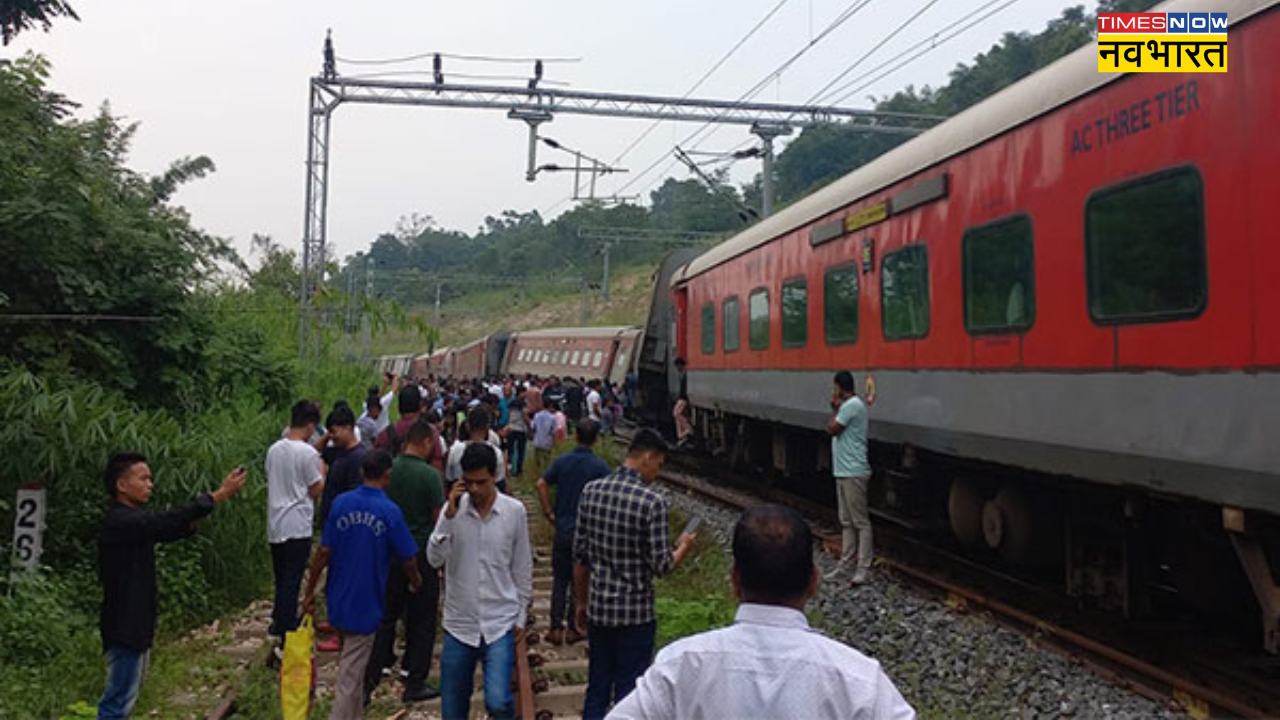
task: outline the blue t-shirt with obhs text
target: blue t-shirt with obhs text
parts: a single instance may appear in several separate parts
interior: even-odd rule
[[[376,631],[383,612],[386,582],[393,553],[401,561],[413,558],[418,549],[400,510],[381,489],[362,485],[335,498],[322,534],[322,544],[330,549],[330,555],[326,595],[329,622],[339,629],[356,634],[368,634]]]

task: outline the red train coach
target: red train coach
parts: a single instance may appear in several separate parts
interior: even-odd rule
[[[516,375],[530,374],[540,376],[568,376],[592,379],[606,379],[620,384],[633,366],[642,331],[632,326],[589,328],[562,328],[517,332],[512,335],[504,365],[505,373]]]
[[[672,279],[679,351],[688,361],[688,392],[705,442],[740,463],[772,466],[795,478],[829,469],[829,447],[822,433],[835,369],[851,369],[874,393],[871,420],[882,506],[905,511],[940,498],[945,517],[960,542],[993,548],[1011,562],[1065,558],[1068,590],[1136,614],[1146,601],[1151,571],[1185,590],[1196,583],[1232,588],[1243,572],[1258,590],[1269,648],[1280,646],[1280,598],[1265,561],[1280,562],[1280,445],[1269,435],[1280,423],[1280,244],[1272,206],[1280,192],[1280,16],[1274,0],[1174,0],[1156,11],[1228,12],[1230,69],[1228,73],[1099,74],[1096,44],[1088,46],[998,94],[689,262]]]

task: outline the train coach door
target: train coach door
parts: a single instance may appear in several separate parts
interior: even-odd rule
[[[688,295],[687,288],[681,287],[673,291],[674,306],[675,310],[671,328],[671,345],[675,350],[675,357],[687,358],[687,343],[683,331],[687,326],[687,313]]]
[[[669,346],[674,349],[674,353],[667,359],[668,396],[673,399],[679,395],[679,380],[675,371],[674,362],[676,358],[683,358],[687,361],[687,337],[686,339],[688,295],[687,287],[682,286],[675,289],[672,294],[674,310],[670,331],[671,335],[671,342]]]

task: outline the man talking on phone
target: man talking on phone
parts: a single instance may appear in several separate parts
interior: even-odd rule
[[[497,491],[498,453],[485,441],[467,444],[460,459],[462,478],[451,487],[443,513],[429,539],[426,557],[433,568],[445,567],[444,635],[440,663],[441,713],[446,720],[469,717],[476,662],[483,663],[485,705],[490,718],[513,718],[516,710],[511,690],[511,675],[517,641],[523,636],[532,584],[532,561],[525,506],[518,500]]]

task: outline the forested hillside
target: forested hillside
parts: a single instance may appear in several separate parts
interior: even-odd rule
[[[487,219],[474,234],[439,229],[426,215],[403,220],[398,228],[375,239],[368,250],[344,260],[339,281],[344,284],[351,272],[362,285],[367,257],[375,263],[375,292],[410,307],[433,304],[437,288],[431,277],[475,278],[472,284],[455,280],[441,285],[445,303],[478,290],[491,290],[486,278],[528,278],[534,282],[534,292],[569,295],[577,291],[577,283],[583,276],[595,282],[601,275],[600,243],[579,237],[580,227],[646,228],[676,232],[717,231],[729,235],[746,226],[737,209],[742,205],[759,207],[759,177],[741,189],[722,183],[711,189],[698,180],[668,180],[650,195],[648,206],[627,205],[608,207],[584,203],[549,222],[538,213],[507,210]],[[953,115],[1093,40],[1097,18],[1082,5],[1068,8],[1039,33],[1010,32],[971,62],[957,64],[942,87],[907,88],[872,102],[876,110]],[[806,129],[780,153],[775,166],[775,186],[780,207],[791,203],[881,155],[907,139],[901,136],[869,134],[838,126]],[[672,246],[656,242],[625,243],[610,250],[614,266],[653,262]],[[1154,6],[1155,0],[1100,0],[1097,12],[1134,12]]]

